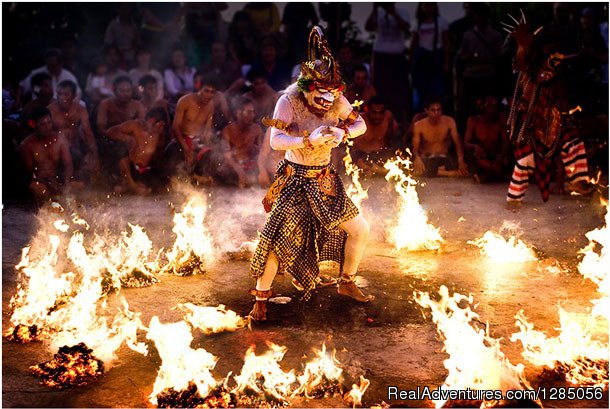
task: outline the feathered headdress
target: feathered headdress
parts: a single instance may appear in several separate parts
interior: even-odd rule
[[[320,87],[331,89],[342,87],[342,78],[339,66],[332,55],[327,41],[320,27],[314,26],[310,33],[308,41],[308,59],[301,64],[301,69],[298,84],[302,91],[311,90],[311,86]]]

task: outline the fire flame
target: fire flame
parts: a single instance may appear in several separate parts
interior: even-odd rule
[[[370,381],[361,375],[360,378],[360,384],[352,384],[352,390],[345,395],[344,399],[347,403],[351,403],[353,408],[361,405],[362,397],[366,391],[370,384]]]
[[[306,364],[303,374],[298,377],[300,386],[293,392],[293,396],[303,394],[309,398],[314,397],[314,393],[318,390],[324,389],[326,383],[330,383],[331,386],[340,382],[343,370],[339,367],[340,363],[336,358],[336,350],[333,350],[332,353],[327,352],[325,343],[323,343],[321,350],[313,349],[314,354],[314,358]]]
[[[387,161],[383,167],[389,171],[385,176],[386,180],[394,179],[396,182],[395,189],[398,193],[400,197],[400,208],[396,222],[389,229],[388,241],[398,250],[405,249],[409,251],[430,250],[438,250],[443,242],[439,229],[428,223],[428,219],[426,213],[420,205],[416,189],[417,181],[404,171],[411,172],[411,160],[398,157],[396,159]]]
[[[256,355],[254,346],[249,347],[245,355],[245,361],[240,374],[234,377],[237,385],[231,392],[241,394],[248,390],[254,391],[255,393],[269,395],[279,402],[287,402],[292,385],[297,380],[293,369],[285,373],[281,368],[279,363],[283,358],[287,350],[286,347],[275,344],[271,342],[267,342],[269,349],[261,355]]]
[[[185,275],[205,272],[205,267],[214,262],[216,258],[216,252],[213,245],[213,239],[204,223],[207,210],[207,203],[205,197],[201,195],[195,195],[190,197],[181,212],[175,212],[173,219],[174,226],[173,231],[177,236],[172,249],[166,255],[168,262],[162,271],[169,271],[178,275]]]
[[[607,268],[610,264],[610,258],[608,252],[610,245],[608,226],[610,222],[610,210],[606,202],[605,225],[586,233],[586,236],[590,241],[588,245],[578,252],[584,255],[578,267],[578,271],[586,278],[594,282],[598,287],[598,292],[603,298],[591,301],[594,305],[593,314],[610,319],[609,315],[610,301],[610,275]]]
[[[578,266],[579,272],[597,285],[601,298],[592,300],[593,307],[591,315],[569,313],[559,307],[560,328],[558,337],[550,338],[543,332],[534,329],[534,325],[528,321],[522,310],[516,316],[516,324],[521,331],[511,335],[511,341],[521,341],[524,349],[523,357],[536,366],[545,366],[565,373],[566,379],[575,385],[589,385],[608,388],[608,315],[610,284],[608,277],[608,233],[607,228],[609,220],[608,204],[606,203],[605,225],[589,232],[586,235],[590,242],[585,248],[578,252],[585,255]],[[598,337],[599,328],[603,328]]]
[[[195,349],[190,348],[193,338],[189,325],[183,321],[163,325],[155,315],[150,322],[147,338],[153,341],[157,349],[162,362],[149,399],[152,404],[157,404],[157,396],[167,389],[178,391],[188,390],[190,382],[196,385],[197,391],[202,398],[206,397],[218,384],[211,372],[216,364],[217,358],[203,349]]]
[[[360,181],[360,177],[362,170],[355,165],[352,160],[349,147],[350,146],[346,145],[346,153],[343,159],[347,175],[351,177],[351,184],[346,188],[346,192],[358,209],[361,209],[361,205],[364,200],[368,198],[368,189],[364,189]]]
[[[247,321],[231,310],[226,310],[224,304],[217,307],[198,306],[190,303],[179,304],[177,308],[186,313],[185,320],[196,328],[207,334],[219,333],[225,331],[233,331],[247,326]]]
[[[523,374],[523,365],[513,366],[500,350],[500,340],[489,337],[488,331],[476,327],[472,322],[479,319],[479,315],[471,310],[468,306],[463,308],[459,305],[465,302],[471,305],[474,301],[472,295],[467,297],[458,293],[450,297],[448,287],[441,286],[439,292],[440,300],[433,301],[427,292],[415,292],[414,297],[416,302],[424,308],[430,308],[432,313],[432,319],[437,325],[437,329],[444,342],[444,350],[450,357],[443,362],[449,373],[441,389],[452,390],[501,390],[505,392],[509,389],[531,389]],[[435,401],[436,407],[442,407],[445,401]]]
[[[468,241],[468,243],[478,247],[482,255],[486,257],[491,262],[499,264],[516,263],[521,263],[531,261],[536,261],[537,257],[532,248],[513,235],[510,235],[507,240],[500,234],[487,230],[481,238],[472,241]],[[500,231],[509,230],[515,230],[505,222]]]

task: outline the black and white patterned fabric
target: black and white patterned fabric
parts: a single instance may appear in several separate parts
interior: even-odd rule
[[[263,274],[269,252],[273,250],[279,261],[278,274],[288,273],[294,277],[305,290],[302,299],[306,302],[311,296],[311,292],[315,287],[315,280],[319,274],[319,263],[331,261],[338,263],[342,272],[345,244],[347,235],[338,225],[357,216],[359,212],[356,206],[346,194],[341,179],[335,169],[329,164],[334,183],[334,196],[323,193],[320,189],[318,179],[311,177],[312,170],[322,170],[328,166],[304,166],[284,160],[279,165],[275,177],[285,174],[287,166],[294,168],[294,175],[287,181],[272,208],[263,230],[260,234],[260,241],[251,262],[250,274],[256,278]]]

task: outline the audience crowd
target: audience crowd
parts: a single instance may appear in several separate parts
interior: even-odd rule
[[[507,13],[520,17],[520,11],[509,4],[463,3],[464,17],[452,22],[441,16],[437,3],[419,3],[413,16],[399,3],[288,3],[281,14],[274,3],[247,3],[226,22],[221,13],[229,6],[225,3],[109,3],[95,6],[104,10],[96,15],[56,5],[47,15],[53,27],[66,21],[61,36],[25,35],[21,48],[13,46],[3,84],[3,137],[4,197],[20,198],[27,194],[41,202],[67,189],[99,188],[114,192],[146,195],[163,190],[172,175],[186,175],[200,184],[233,185],[240,188],[256,185],[269,186],[282,153],[269,148],[269,134],[260,119],[272,115],[276,101],[286,87],[298,77],[300,62],[305,58],[308,30],[315,24],[323,25],[345,76],[345,97],[361,111],[368,130],[351,147],[353,161],[364,170],[365,177],[384,174],[383,163],[397,153],[412,152],[414,173],[425,176],[471,177],[478,183],[508,181],[514,161],[505,127],[515,79],[512,63],[516,44],[502,29],[503,21],[514,25]],[[576,113],[591,165],[607,174],[608,108],[608,38],[607,5],[602,3],[546,3],[524,11],[530,26],[544,26],[554,33],[563,53],[572,56],[568,88],[570,104],[582,108]],[[32,21],[46,17],[34,11],[39,4],[25,3],[4,7],[3,21],[25,15]],[[349,31],[351,7],[371,7],[371,13],[359,38]],[[87,9],[88,5],[71,4],[73,8]],[[31,50],[46,49],[35,56]]]

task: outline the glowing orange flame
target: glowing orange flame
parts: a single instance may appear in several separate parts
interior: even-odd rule
[[[351,177],[351,184],[346,187],[346,193],[358,208],[361,209],[361,205],[364,200],[368,198],[368,189],[364,189],[360,181],[360,177],[362,170],[356,166],[353,162],[350,154],[350,150],[348,145],[346,145],[346,153],[343,160],[346,170],[347,175]]]
[[[390,160],[384,164],[384,168],[389,170],[385,177],[388,181],[392,179],[396,181],[395,189],[398,193],[400,197],[400,206],[397,219],[389,229],[388,240],[397,250],[405,249],[409,251],[430,250],[438,250],[443,242],[439,229],[428,223],[428,217],[419,202],[418,195],[416,190],[417,182],[408,174],[411,170],[411,162],[407,159],[398,158]]]

